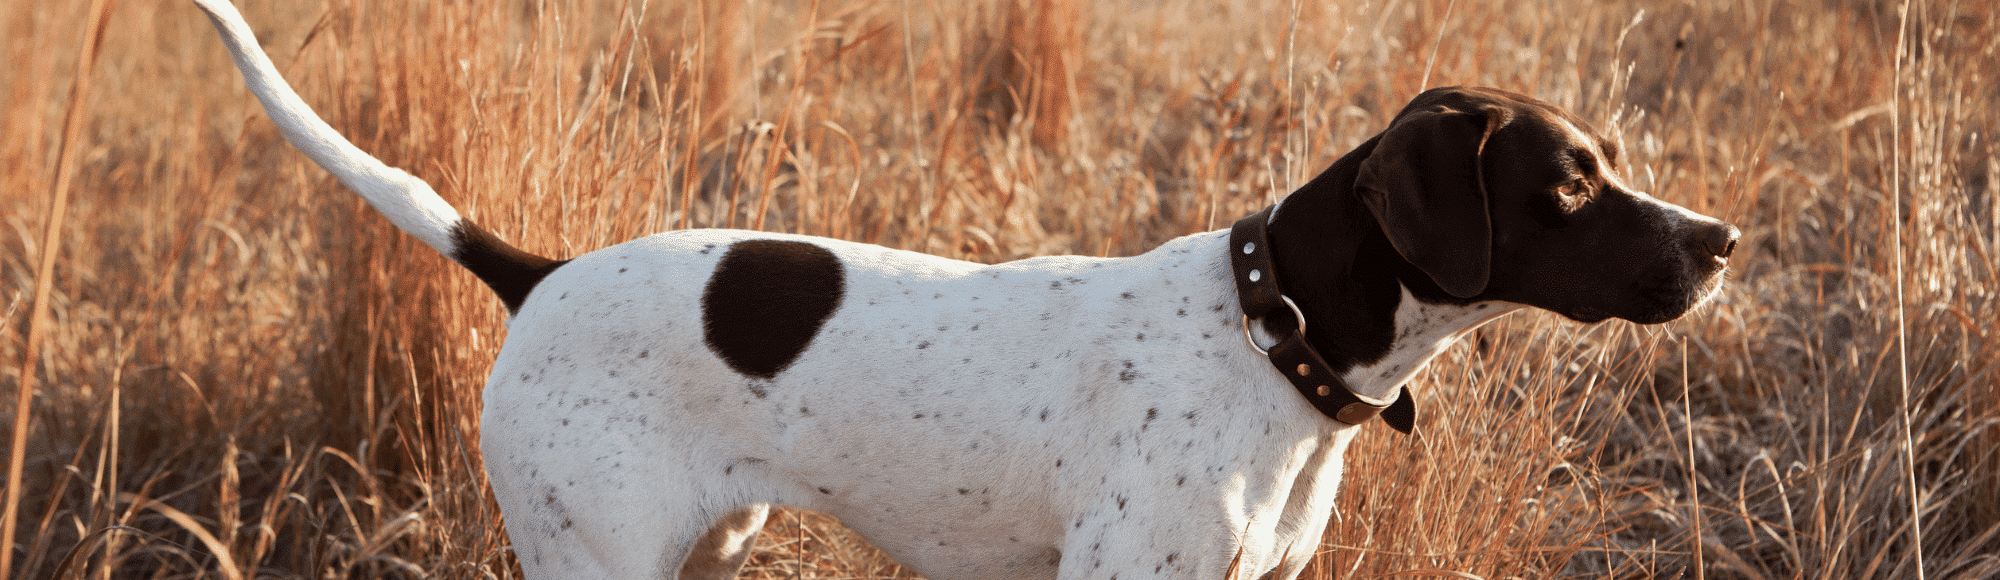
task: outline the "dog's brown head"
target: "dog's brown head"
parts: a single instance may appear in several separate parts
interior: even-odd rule
[[[1618,176],[1618,149],[1573,115],[1530,97],[1494,89],[1453,87],[1430,90],[1418,96],[1399,113],[1358,166],[1352,190],[1373,215],[1394,249],[1446,293],[1462,300],[1504,300],[1543,308],[1580,321],[1594,322],[1613,317],[1649,324],[1676,319],[1715,294],[1739,234],[1733,226],[1631,190]]]

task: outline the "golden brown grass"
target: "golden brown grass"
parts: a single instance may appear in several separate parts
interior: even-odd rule
[[[1139,7],[1068,0],[693,2],[329,2],[248,2],[245,11],[281,68],[331,122],[377,156],[426,178],[460,208],[526,249],[566,257],[665,228],[727,226],[827,235],[988,262],[1051,253],[1123,255],[1248,214],[1377,130],[1424,85],[1475,84],[1517,89],[1573,109],[1625,144],[1630,181],[1664,198],[1734,221],[1746,231],[1730,283],[1717,303],[1666,327],[1580,326],[1540,314],[1513,315],[1451,350],[1420,379],[1423,436],[1402,437],[1372,426],[1352,451],[1340,514],[1309,577],[1604,578],[2000,578],[2000,295],[2000,167],[1992,143],[2000,118],[2000,28],[1991,2],[1799,0],[1240,3],[1186,0]],[[57,250],[25,445],[12,570],[17,578],[515,577],[475,449],[479,387],[504,331],[500,306],[475,280],[394,229],[281,142],[256,109],[198,11],[175,0],[117,2],[75,140],[62,137],[88,12],[83,3],[19,2],[0,14],[0,181],[0,384],[18,393],[37,259]],[[908,575],[816,515],[775,517],[746,576],[764,578]],[[75,184],[52,247],[41,238],[58,175]],[[57,150],[74,147],[74,169],[59,171]]]

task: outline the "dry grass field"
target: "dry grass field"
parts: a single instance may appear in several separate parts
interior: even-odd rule
[[[528,250],[563,258],[667,228],[725,226],[827,235],[989,263],[1042,254],[1130,255],[1182,234],[1219,228],[1280,196],[1374,133],[1422,87],[1470,83],[1519,90],[1572,109],[1624,144],[1629,181],[1657,196],[1739,224],[1745,236],[1720,300],[1684,320],[1657,327],[1573,324],[1543,313],[1512,314],[1451,349],[1414,382],[1424,410],[1419,438],[1368,425],[1350,454],[1347,487],[1309,578],[2000,579],[2000,151],[2000,8],[1989,0],[1582,0],[1088,3],[1080,0],[647,0],[565,1],[239,0],[275,61],[322,114],[365,149],[428,180],[466,214]],[[14,578],[517,578],[474,442],[481,384],[505,332],[502,306],[474,278],[392,227],[275,135],[197,9],[179,0],[7,2],[1,18],[0,125],[0,376],[11,457],[9,568]],[[862,578],[911,575],[817,515],[786,512],[767,529],[745,578]],[[84,58],[98,9],[107,11],[96,57]],[[48,282],[45,316],[32,309],[37,282]],[[12,403],[27,383],[25,420]]]

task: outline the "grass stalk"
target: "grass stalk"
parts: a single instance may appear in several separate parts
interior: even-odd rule
[[[1898,30],[1893,52],[1894,64],[1894,87],[1890,96],[1890,187],[1889,198],[1893,263],[1893,276],[1895,304],[1895,344],[1898,369],[1898,413],[1906,491],[1910,512],[1908,527],[1916,580],[1925,580],[1922,499],[1916,477],[1917,458],[1912,425],[1916,402],[1911,396],[1908,356],[1908,340],[1905,283],[1905,256],[1902,207],[1903,202],[1902,177],[1904,142],[1901,112],[1904,89],[1904,65],[1907,49],[1911,0],[1904,0],[1898,10],[1897,19]]]
[[[84,113],[92,95],[94,68],[105,25],[115,4],[112,0],[92,0],[86,29],[79,39],[79,57],[56,162],[54,181],[50,187],[44,222],[40,256],[35,269],[33,297],[29,306],[26,335],[23,342],[9,451],[4,507],[0,507],[0,578],[11,578],[28,438],[33,421],[33,402],[41,343],[49,323],[48,314],[55,264],[61,253],[61,234],[69,207],[69,193],[75,178],[82,128],[87,118]]]

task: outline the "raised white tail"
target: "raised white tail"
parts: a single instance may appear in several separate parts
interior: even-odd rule
[[[256,42],[250,28],[235,7],[226,0],[193,0],[210,18],[253,94],[259,99],[271,120],[289,142],[359,195],[398,227],[471,270],[498,293],[512,313],[541,279],[563,263],[528,254],[496,238],[465,219],[424,181],[402,170],[387,165],[352,144],[319,117],[283,79]]]

